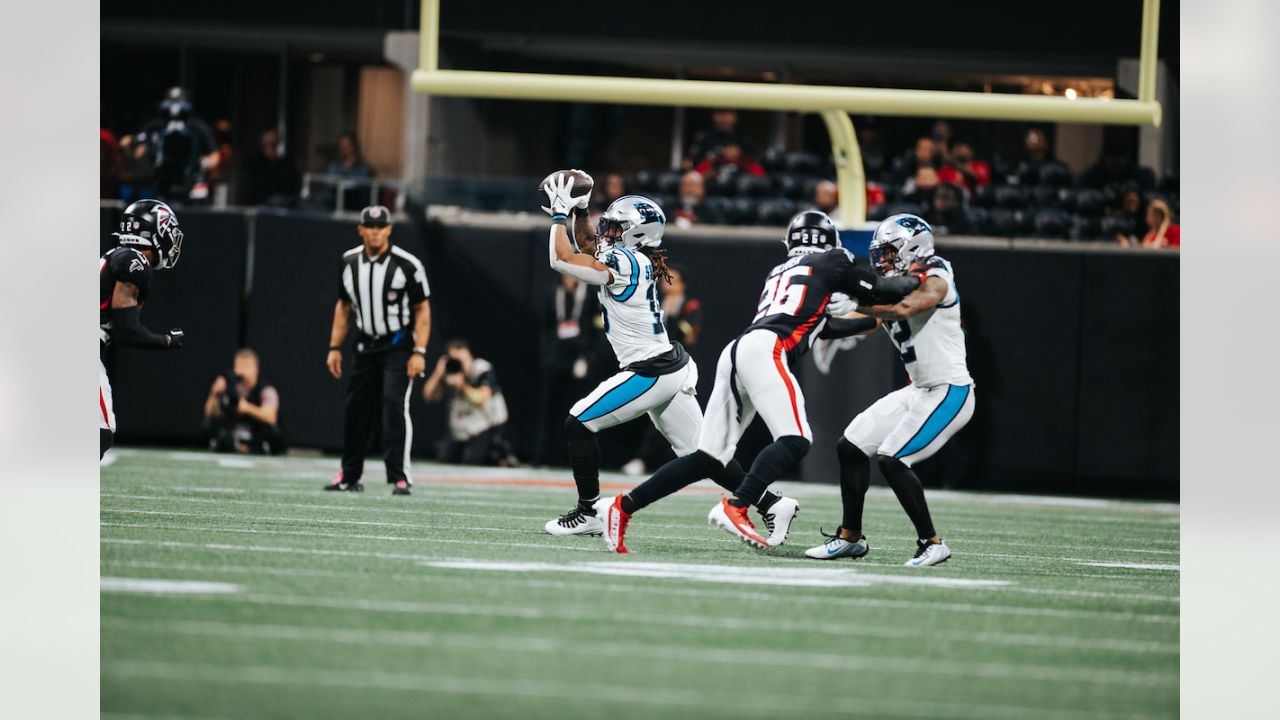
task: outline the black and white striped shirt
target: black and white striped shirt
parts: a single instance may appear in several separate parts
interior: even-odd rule
[[[423,264],[414,255],[394,245],[376,259],[369,260],[362,245],[345,252],[338,297],[349,304],[357,327],[363,336],[375,339],[391,337],[402,330],[412,333],[415,307],[429,297],[430,292]]]

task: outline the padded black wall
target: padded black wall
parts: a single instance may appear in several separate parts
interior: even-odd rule
[[[978,406],[970,425],[920,473],[930,485],[1176,497],[1178,474],[1178,324],[1176,255],[944,247],[940,251],[955,267]],[[351,223],[324,218],[185,210],[181,218],[189,240],[178,268],[156,274],[155,294],[142,315],[150,328],[184,327],[189,344],[179,355],[116,350],[112,369],[122,441],[199,442],[200,406],[215,373],[230,364],[230,355],[242,340],[262,355],[264,376],[280,389],[287,438],[296,446],[340,449],[345,381],[330,379],[323,364],[336,290],[340,254],[359,242]],[[546,266],[546,231],[400,223],[392,240],[424,259],[432,289],[433,326],[429,366],[445,340],[462,336],[495,365],[511,410],[511,436],[520,455],[529,456],[538,421],[539,341],[545,297],[558,279]],[[765,272],[782,258],[779,245],[728,238],[672,234],[665,244],[673,261],[685,267],[691,293],[703,301],[706,321],[701,339],[690,351],[700,369],[699,394],[709,396],[719,351],[751,320]],[[829,376],[816,371],[811,355],[800,371],[818,441],[802,473],[807,479],[834,481],[833,442],[849,419],[881,394],[906,382],[889,343],[875,338],[835,356]],[[426,458],[445,428],[443,410],[418,400],[412,402],[415,456]],[[620,464],[632,456],[639,423],[601,435],[606,462]],[[740,445],[739,458],[748,462],[769,436],[758,422]],[[245,259],[251,258],[252,287],[244,294]],[[104,228],[112,223],[113,211],[104,211]]]

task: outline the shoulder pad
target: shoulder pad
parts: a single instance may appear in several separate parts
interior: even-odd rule
[[[944,259],[935,255],[930,257],[923,262],[923,266],[927,269],[940,269],[945,271],[949,271],[949,267]]]

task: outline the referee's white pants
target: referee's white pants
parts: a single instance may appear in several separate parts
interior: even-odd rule
[[[869,457],[879,454],[897,458],[909,467],[934,455],[950,438],[967,424],[974,411],[974,385],[942,385],[930,387],[906,386],[883,397],[857,416],[844,431],[842,436]]]
[[[684,456],[694,451],[702,420],[702,414],[695,397],[698,374],[696,363],[691,359],[684,367],[672,373],[655,377],[647,377],[625,370],[607,379],[571,408],[570,414],[594,433],[626,423],[647,413],[657,430],[664,436],[677,456]]]
[[[717,364],[715,384],[707,405],[697,447],[726,465],[732,459],[738,443],[757,413],[762,417],[774,439],[786,436],[800,436],[812,441],[813,435],[807,419],[805,401],[797,380],[790,369],[781,338],[771,331],[760,329],[748,332],[733,342],[722,351]]]
[[[100,406],[99,410],[100,430],[104,429],[115,433],[116,423],[111,386],[104,366],[100,361]]]

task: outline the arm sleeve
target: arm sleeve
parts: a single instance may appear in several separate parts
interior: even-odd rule
[[[884,277],[869,269],[852,262],[846,267],[840,289],[858,300],[860,304],[868,305],[887,304],[895,304],[919,287],[920,281],[916,276]]]
[[[153,333],[142,325],[140,319],[140,310],[136,305],[126,308],[112,309],[111,313],[112,325],[112,338],[126,346],[144,349],[163,350],[168,349],[169,343],[166,335]]]
[[[582,266],[560,260],[557,255],[556,248],[555,224],[552,224],[549,236],[549,262],[551,268],[562,274],[570,276],[592,285],[605,285],[609,283],[609,271],[599,270],[595,268]]]
[[[824,328],[819,334],[819,338],[826,339],[836,339],[861,334],[874,329],[876,325],[876,318],[866,317],[855,318],[829,317]]]

